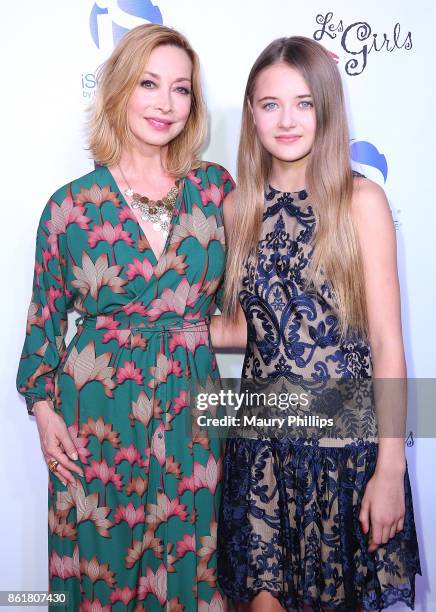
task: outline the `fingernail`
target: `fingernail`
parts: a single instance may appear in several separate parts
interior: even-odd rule
[[[73,460],[77,460],[78,459],[78,455],[77,452],[72,452],[70,456]]]

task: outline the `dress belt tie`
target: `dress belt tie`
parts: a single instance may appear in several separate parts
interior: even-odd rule
[[[124,342],[118,345],[118,348],[110,360],[109,366],[117,368],[122,351],[126,348],[132,351],[132,337],[134,333],[139,332],[157,334],[162,335],[161,347],[161,351],[164,352],[164,336],[167,335],[171,338],[172,333],[203,332],[209,329],[210,317],[205,317],[197,319],[183,319],[179,322],[157,323],[144,321],[142,324],[115,328],[118,331],[128,329],[129,333]],[[85,316],[81,315],[75,322],[78,327],[81,326],[90,329],[96,329],[97,317],[89,315]]]

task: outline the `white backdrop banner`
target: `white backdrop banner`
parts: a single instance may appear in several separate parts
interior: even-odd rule
[[[2,4],[2,176],[2,227],[1,256],[4,293],[0,304],[2,325],[1,361],[3,370],[1,425],[3,433],[1,474],[0,540],[2,544],[0,589],[47,589],[47,471],[40,449],[35,420],[27,415],[25,406],[15,389],[15,376],[24,337],[26,315],[31,293],[36,225],[47,199],[60,186],[92,169],[93,164],[85,147],[85,111],[95,94],[95,72],[123,34],[131,28],[149,21],[173,26],[186,34],[201,57],[204,84],[210,115],[210,140],[203,158],[221,163],[234,175],[243,91],[248,72],[257,55],[273,38],[300,34],[316,39],[333,54],[343,77],[349,113],[351,137],[351,154],[355,167],[385,188],[397,230],[404,335],[409,378],[436,377],[436,339],[431,316],[436,312],[434,229],[436,225],[436,178],[433,166],[436,123],[433,118],[435,87],[433,24],[436,20],[436,4],[431,0],[368,0],[361,2],[342,0],[294,2],[290,0],[201,2],[193,0],[5,0]],[[417,577],[417,610],[436,611],[436,551],[430,543],[436,541],[434,466],[436,462],[435,440],[418,438],[407,452],[419,538],[423,577]],[[242,361],[241,355],[219,355],[222,376],[238,376]]]

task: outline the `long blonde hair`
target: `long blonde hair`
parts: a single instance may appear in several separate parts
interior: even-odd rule
[[[198,57],[188,41],[182,34],[168,27],[156,24],[145,24],[134,28],[124,35],[107,60],[97,70],[97,93],[92,107],[89,122],[89,148],[94,159],[99,163],[105,165],[114,165],[119,162],[122,148],[133,144],[133,137],[127,121],[127,104],[134,89],[137,85],[152,51],[161,45],[172,45],[184,50],[192,61],[192,103],[189,117],[183,130],[168,146],[166,161],[166,168],[169,173],[178,176],[183,176],[200,163],[200,154],[207,132],[207,113],[200,82],[200,69]]]
[[[309,38],[295,37],[276,39],[261,53],[251,69],[245,90],[237,168],[238,193],[232,229],[230,233],[223,312],[226,317],[234,318],[243,268],[250,257],[255,257],[261,229],[265,190],[271,169],[272,159],[259,140],[250,107],[257,79],[262,70],[276,63],[283,62],[299,71],[309,87],[313,98],[316,116],[316,132],[306,171],[306,187],[316,219],[313,254],[310,266],[309,283],[318,288],[328,279],[338,308],[340,329],[342,338],[351,330],[364,337],[368,334],[363,272],[358,240],[351,214],[351,199],[353,191],[353,179],[349,154],[349,137],[341,78],[333,59],[321,45]]]

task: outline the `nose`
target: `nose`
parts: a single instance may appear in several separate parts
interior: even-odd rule
[[[282,111],[280,115],[279,127],[286,129],[294,128],[297,124],[293,109],[292,107],[283,107]]]
[[[166,114],[172,111],[172,105],[171,92],[165,88],[161,87],[159,90],[155,105],[157,110],[158,110]]]

